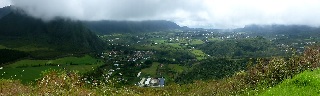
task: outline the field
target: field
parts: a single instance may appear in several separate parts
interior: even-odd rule
[[[191,52],[192,53],[196,56],[197,60],[201,60],[206,58],[204,57],[208,56],[203,52],[200,50],[193,49]]]
[[[217,38],[208,38],[209,41],[223,41],[221,39]]]
[[[70,65],[74,64],[78,65],[89,64],[96,64],[100,63],[98,61],[100,60],[90,57],[92,56],[87,55],[83,57],[78,58],[80,57],[66,57],[53,60],[22,60],[6,66],[4,67],[9,67],[14,68],[26,66],[36,66],[38,65],[43,66],[47,64],[65,65],[71,64]]]
[[[183,66],[181,66],[177,64],[168,64],[168,67],[173,70],[179,73],[183,73],[182,72],[187,70],[189,69]]]
[[[203,41],[198,39],[193,39],[195,40],[192,40],[190,44],[193,45],[203,44],[204,42]]]
[[[25,83],[32,81],[40,77],[42,71],[44,71],[49,69],[53,69],[72,70],[77,71],[80,73],[86,73],[86,72],[94,70],[97,67],[103,64],[98,60],[100,59],[96,59],[88,55],[85,56],[81,57],[66,57],[53,60],[24,60],[18,61],[12,64],[10,64],[6,66],[2,69],[0,71],[1,78],[8,79],[18,79]]]
[[[143,69],[140,71],[144,74],[148,74],[154,77],[155,77],[157,73],[157,69],[160,63],[156,62],[153,62],[152,66],[148,68]]]
[[[157,70],[159,66],[160,63],[156,62],[154,62],[151,67],[143,69],[140,71],[144,74],[149,74],[151,76],[156,77],[157,75]],[[169,70],[165,68],[168,68],[174,71],[174,72],[181,73],[184,71],[188,70],[188,69],[187,67],[181,66],[177,64],[164,64],[164,67],[158,69],[162,69]]]

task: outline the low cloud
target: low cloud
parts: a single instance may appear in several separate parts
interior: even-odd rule
[[[11,3],[11,1],[9,0],[0,0],[0,8],[7,6],[9,6]]]
[[[11,0],[11,3],[16,6],[25,10],[29,15],[46,20],[51,20],[57,17],[64,17],[79,20],[168,20],[173,21],[182,26],[213,28],[231,28],[242,27],[249,24],[297,24],[315,26],[320,26],[320,20],[320,0]]]

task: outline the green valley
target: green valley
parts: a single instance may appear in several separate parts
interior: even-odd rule
[[[257,25],[253,24],[231,29],[213,29],[180,27],[177,23],[165,20],[141,20],[137,18],[130,18],[130,20],[102,20],[94,21],[95,16],[90,20],[75,19],[59,16],[49,19],[39,18],[29,13],[37,10],[29,11],[24,10],[11,6],[0,8],[0,96],[15,95],[67,95],[76,96],[80,95],[107,96],[174,96],[210,96],[255,95],[265,96],[284,95],[296,96],[307,95],[319,95],[320,75],[320,27],[301,25],[280,25],[276,24],[266,25]],[[82,13],[87,11],[78,11]]]

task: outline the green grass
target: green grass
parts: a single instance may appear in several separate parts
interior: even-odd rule
[[[54,64],[62,64],[60,65],[67,64],[71,64],[69,63],[76,64],[80,64],[78,65],[85,64],[93,64],[97,63],[97,60],[99,59],[96,59],[88,55],[87,55],[83,57],[78,58],[80,57],[66,57],[53,60],[24,60],[18,61],[12,64],[6,66],[4,67],[8,67],[15,68],[21,66],[32,66],[37,65]]]
[[[24,83],[32,81],[40,77],[41,72],[50,69],[57,69],[74,70],[79,72],[80,73],[85,73],[89,71],[96,69],[96,67],[101,66],[102,64],[100,61],[98,64],[97,60],[99,59],[96,59],[88,55],[81,57],[66,57],[53,60],[22,60],[6,66],[1,70],[0,71],[0,80],[1,78],[8,79],[18,79],[22,81]],[[59,64],[59,66],[51,66],[49,65],[45,66],[45,64]],[[75,64],[79,64],[77,65],[70,65],[70,63]],[[42,65],[40,66],[34,67],[37,65]]]
[[[35,67],[19,68],[4,68],[1,70],[0,71],[1,78],[6,79],[18,79],[22,81],[24,83],[28,82],[33,81],[38,78],[40,78],[40,75],[42,71],[49,69],[56,69],[59,67],[46,66],[42,66],[44,67]]]
[[[1,45],[0,44],[0,49],[6,49],[8,47]]]
[[[180,43],[166,43],[169,45],[175,48],[182,48],[180,45]]]
[[[36,51],[43,50],[47,50],[52,51],[53,49],[42,47],[36,47],[31,45],[27,45],[25,46],[20,47],[16,48],[12,48],[15,50],[17,50],[27,52]]]
[[[168,67],[173,70],[179,73],[181,73],[185,70],[187,70],[187,67],[181,66],[177,64],[168,64]]]
[[[288,79],[284,81],[276,87],[272,88],[261,94],[261,96],[319,96],[320,94],[320,71],[318,68],[317,70],[311,71],[306,71],[297,75],[293,78],[292,79]]]
[[[206,54],[202,51],[200,50],[194,49],[190,52],[195,55],[198,60],[206,59],[205,58]]]
[[[193,39],[195,40],[192,40],[190,44],[193,45],[205,44],[204,43],[203,41],[198,39]]]
[[[50,69],[61,69],[77,71],[81,74],[81,73],[85,73],[95,69],[95,68],[99,66],[100,65],[70,65],[66,66],[47,66],[35,67],[17,68],[8,68],[6,67],[1,70],[0,71],[0,79],[18,79],[22,81],[23,83],[27,83],[31,81],[33,81],[38,78],[40,78],[41,72]]]
[[[158,44],[163,43],[164,43],[168,40],[154,40],[155,43],[160,43]]]
[[[223,41],[221,39],[217,38],[210,38],[207,40],[212,41]]]
[[[144,74],[148,74],[152,76],[153,77],[155,77],[157,73],[157,69],[160,63],[156,62],[153,62],[152,66],[148,68],[143,69],[140,71]]]

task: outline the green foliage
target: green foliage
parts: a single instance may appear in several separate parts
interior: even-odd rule
[[[285,96],[283,95],[290,96],[316,96],[320,94],[320,76],[319,78],[320,71],[319,69],[311,71],[309,70],[295,76],[291,79],[284,80],[282,83],[274,87],[269,89],[265,92],[260,95],[264,96]]]
[[[232,75],[236,72],[244,69],[246,64],[246,62],[242,60],[237,60],[219,59],[206,59],[199,64],[195,65],[193,69],[186,73],[180,75],[175,81],[179,83],[189,83],[195,80],[204,80],[221,79]]]
[[[203,51],[194,49],[190,52],[196,56],[197,60],[201,60],[206,59],[207,55],[207,53],[206,55]]]
[[[157,68],[158,68],[160,63],[153,63],[151,67],[143,69],[140,71],[144,74],[147,74],[153,77],[156,77],[157,75]]]
[[[0,55],[1,53],[0,58],[1,58],[0,61],[0,65],[4,64],[5,63],[12,62],[14,61],[25,57],[29,55],[28,54],[24,52],[14,50],[4,49],[0,49]]]
[[[266,57],[283,55],[279,49],[275,47],[272,42],[261,37],[257,37],[255,38],[235,39],[229,39],[221,41],[212,41],[199,46],[200,49],[206,53],[214,57],[219,58],[223,57],[228,58],[241,58],[252,57],[250,58],[256,57]]]
[[[143,63],[148,66],[152,64],[153,62],[151,60],[147,60]]]
[[[102,65],[102,62],[99,60],[87,55],[86,55],[82,57],[68,57],[60,58],[52,60],[23,60],[15,62],[15,63],[4,66],[0,71],[0,78],[7,79],[12,79],[17,80],[17,79],[21,80],[22,83],[29,83],[34,81],[34,79],[39,78],[42,71],[50,69],[57,69],[72,70],[79,71],[79,73],[83,74],[92,71],[97,68],[97,67]]]
[[[76,57],[72,56],[68,57],[60,58],[52,60],[24,60],[18,61],[12,64],[6,66],[6,67],[10,67],[15,68],[25,66],[30,66],[41,65],[39,66],[51,65],[55,66],[62,65],[60,66],[67,65],[77,65],[94,64],[101,64],[101,62],[97,62],[100,60],[98,59],[96,59],[88,55],[86,55],[82,57]]]
[[[121,33],[126,33],[143,32],[152,32],[168,30],[173,29],[177,29],[181,27],[179,26],[173,22],[160,20],[155,20],[153,21],[85,21],[84,24],[90,29],[98,33],[102,34]]]
[[[52,58],[63,55],[78,53],[86,53],[90,52],[101,51],[104,47],[103,42],[93,33],[88,29],[83,26],[81,22],[68,20],[58,19],[48,22],[44,22],[38,19],[33,18],[25,15],[18,12],[12,12],[4,17],[0,19],[0,44],[9,48],[14,49],[21,50],[37,48],[39,49],[35,50],[27,50],[31,55],[32,57],[37,58],[43,59]]]
[[[186,61],[186,60],[195,59],[195,55],[185,50],[176,50],[165,49],[161,50],[157,50],[157,54],[155,54],[157,58],[158,56],[158,62],[163,63],[180,63]]]
[[[181,73],[188,70],[189,69],[185,66],[181,66],[178,64],[168,64],[168,67],[173,70],[179,73]]]
[[[204,95],[260,95],[285,95],[289,94],[296,95],[318,95],[320,83],[319,79],[320,69],[315,70],[319,66],[320,51],[319,47],[308,47],[303,56],[298,56],[294,55],[288,59],[279,58],[277,57],[269,59],[258,59],[256,63],[248,66],[248,70],[239,72],[227,78],[217,80],[199,81],[192,83],[180,85],[178,84],[173,84],[167,85],[163,88],[152,88],[130,87],[122,87],[116,88],[112,80],[107,81],[110,83],[104,83],[97,80],[95,82],[85,83],[77,73],[71,72],[54,70],[45,72],[42,78],[38,79],[38,83],[33,86],[23,85],[16,81],[6,80],[0,80],[1,90],[10,90],[1,93],[1,95],[60,95],[64,94],[73,95],[81,95],[85,94],[98,95],[154,95]],[[218,60],[217,64],[230,64],[234,61],[224,60]],[[301,74],[300,73],[306,70],[314,70],[312,71],[307,71]],[[286,80],[277,86],[282,80]],[[210,73],[205,75],[211,75]],[[299,75],[292,77],[297,74]]]

